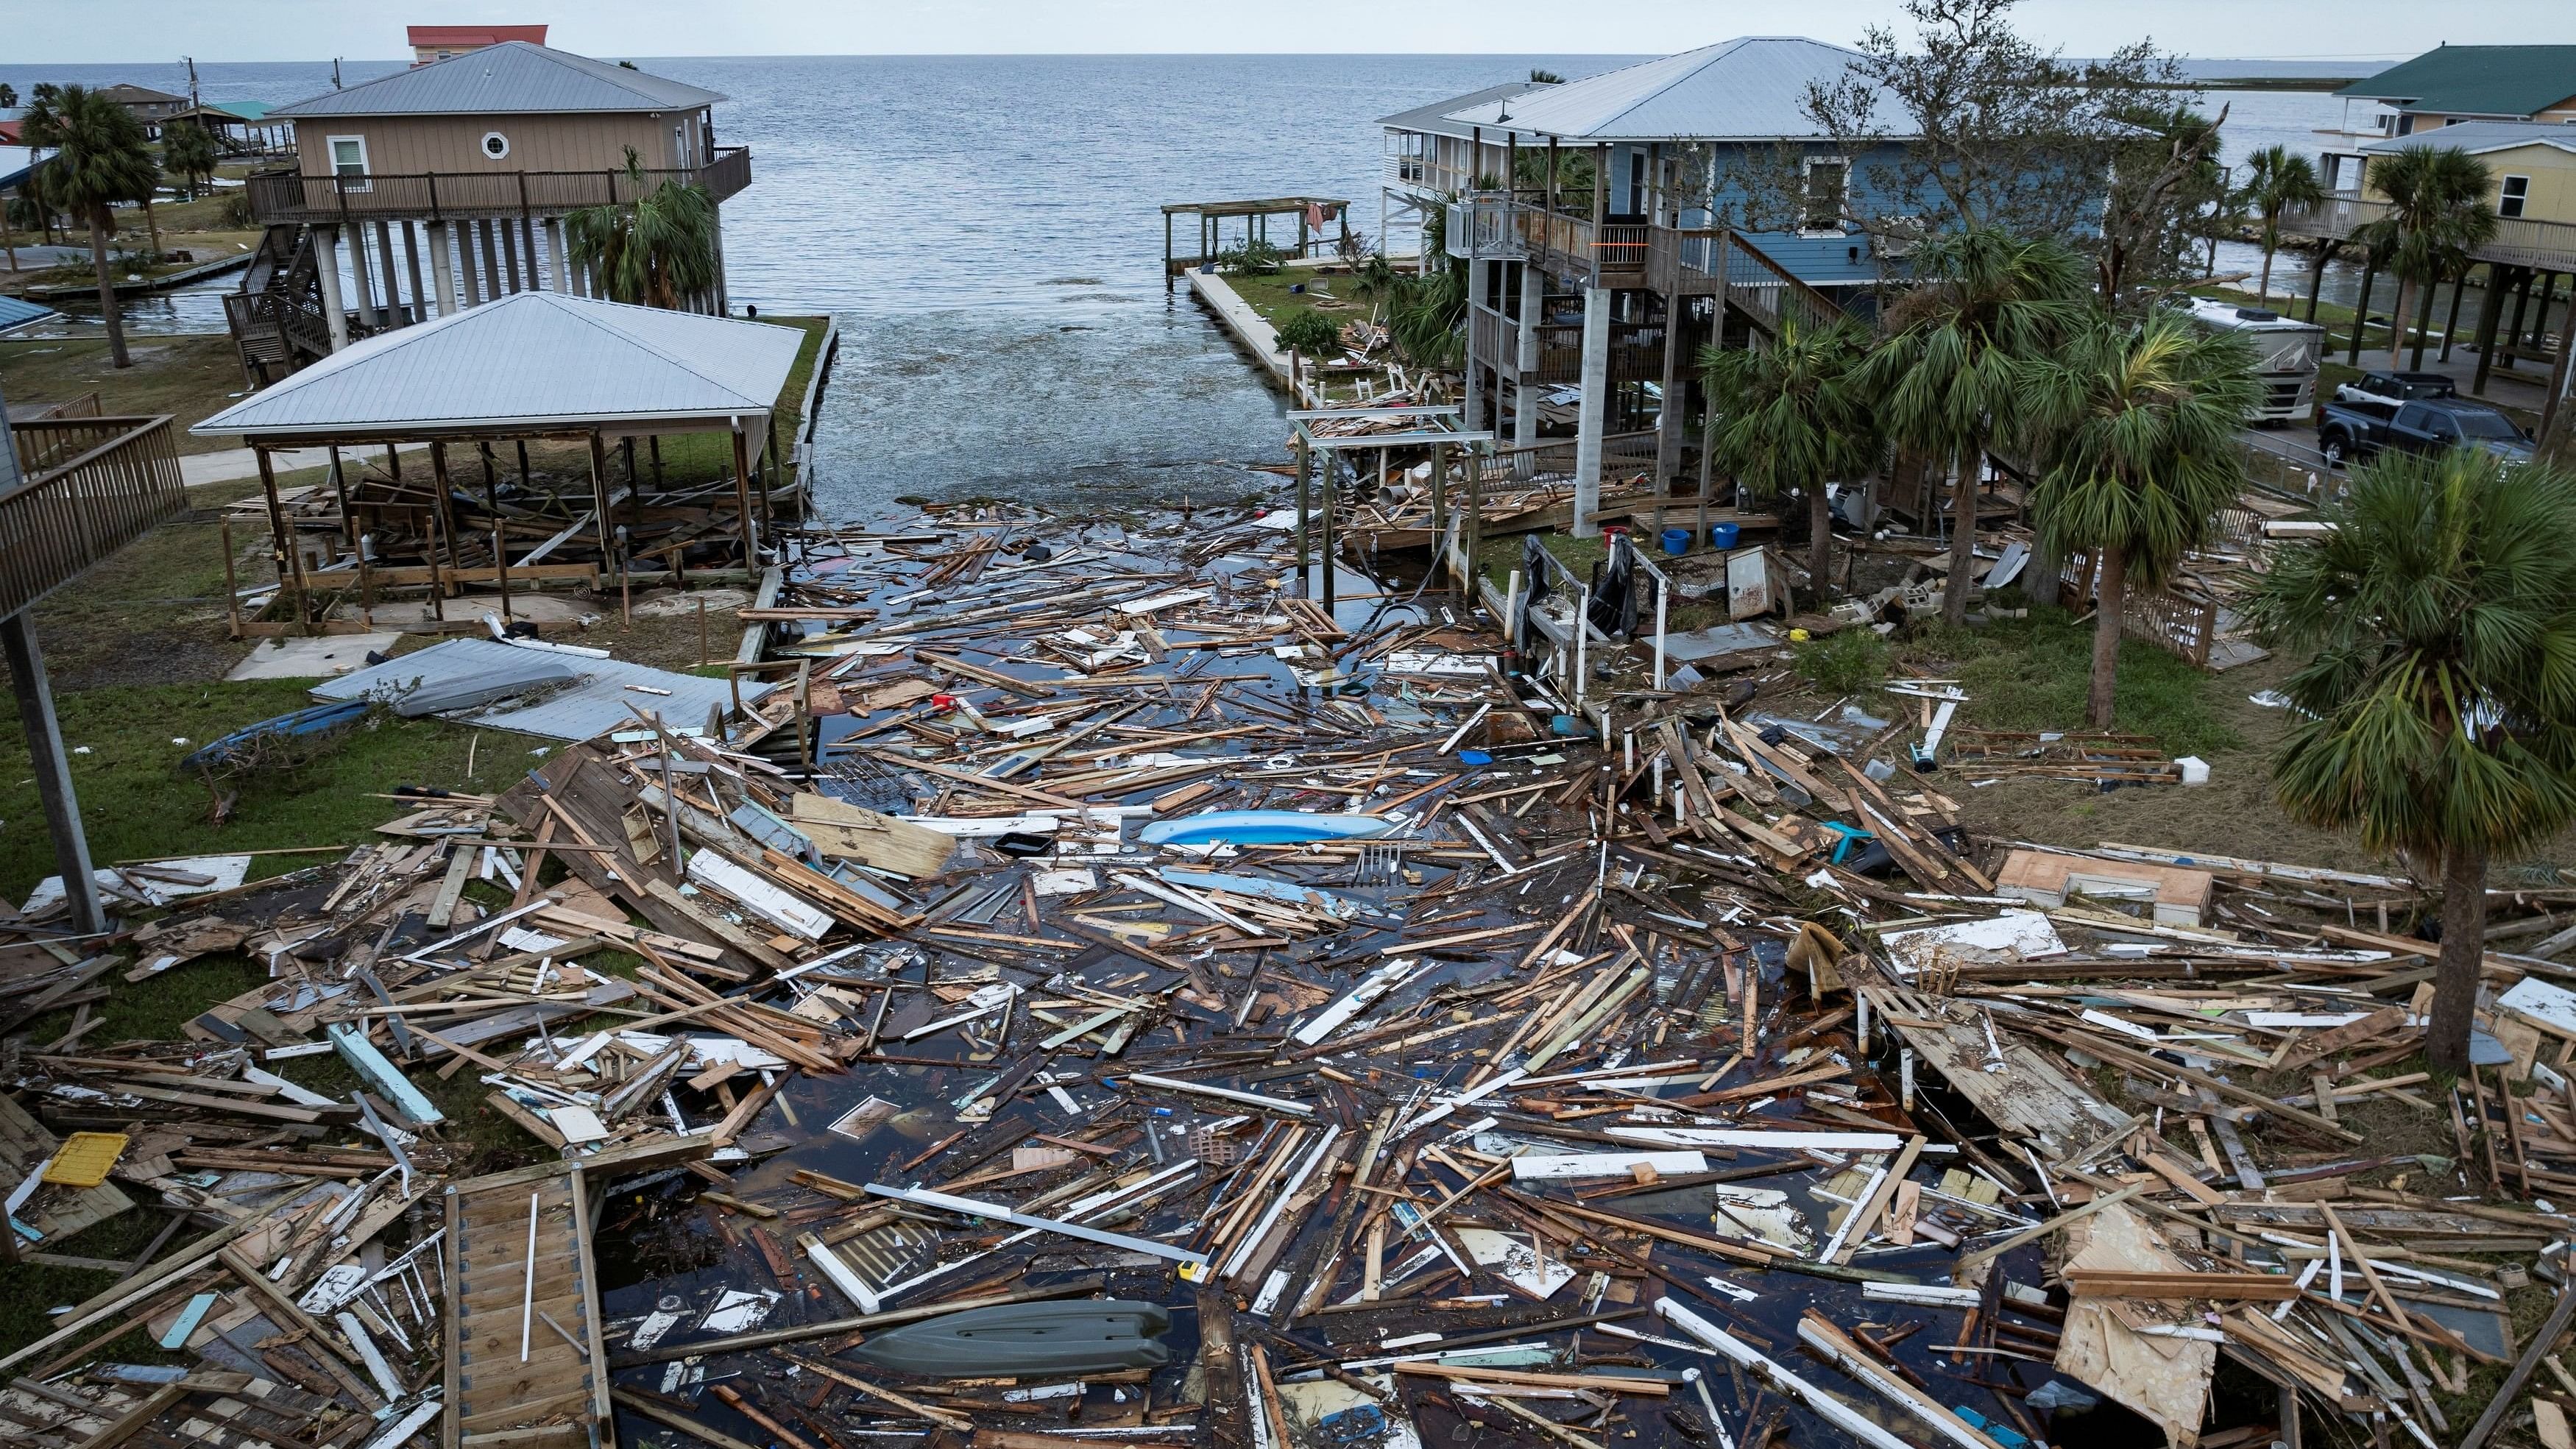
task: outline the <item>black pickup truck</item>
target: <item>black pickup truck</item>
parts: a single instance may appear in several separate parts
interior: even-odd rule
[[[2535,452],[2533,441],[2500,411],[2486,404],[2454,396],[2396,401],[2380,399],[2328,402],[2319,431],[2319,447],[2330,467],[2339,467],[2347,462],[2367,459],[2385,448],[2427,454],[2458,446],[2480,448],[2513,463],[2528,462]]]

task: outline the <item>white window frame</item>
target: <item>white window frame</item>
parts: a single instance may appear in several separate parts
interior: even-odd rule
[[[366,192],[372,189],[371,166],[365,137],[356,135],[326,135],[326,155],[337,189],[346,192]],[[356,179],[345,178],[341,168],[339,149],[344,142],[356,146],[358,171]]]
[[[1802,165],[1798,235],[1803,238],[1816,239],[1847,236],[1850,232],[1840,221],[1850,198],[1851,166],[1847,156],[1808,156]],[[1835,206],[1836,223],[1828,228],[1815,228],[1807,225],[1812,204],[1812,171],[1821,164],[1839,168],[1842,174],[1841,194]]]
[[[2519,219],[2526,214],[2531,177],[2527,175],[2508,175],[2499,177],[2499,191],[2496,214],[2502,219]],[[2516,183],[2520,183],[2520,191],[2515,189]]]
[[[478,152],[485,160],[494,162],[506,160],[510,152],[511,144],[506,134],[496,130],[487,132],[478,144]],[[491,149],[491,143],[496,140],[500,141],[501,149],[496,155]]]

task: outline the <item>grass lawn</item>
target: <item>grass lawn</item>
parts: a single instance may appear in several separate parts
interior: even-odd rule
[[[103,411],[109,414],[174,414],[177,418],[176,446],[183,453],[216,451],[235,446],[234,439],[195,437],[184,430],[247,393],[236,351],[229,337],[215,333],[128,337],[130,368],[115,369],[104,335],[0,341],[0,391],[12,405],[67,402],[96,391]]]
[[[1296,267],[1265,275],[1227,273],[1223,279],[1251,307],[1275,326],[1297,311],[1311,310],[1323,313],[1338,325],[1371,316],[1371,303],[1353,290],[1355,278],[1345,270]]]

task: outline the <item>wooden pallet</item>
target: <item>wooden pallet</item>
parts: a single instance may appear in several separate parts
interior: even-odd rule
[[[579,1163],[558,1162],[451,1185],[444,1193],[453,1266],[446,1302],[445,1414],[441,1418],[442,1449],[615,1449],[586,1188]]]

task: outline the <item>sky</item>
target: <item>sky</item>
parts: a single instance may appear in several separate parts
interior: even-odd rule
[[[446,0],[393,6],[370,0],[255,0],[226,7],[185,0],[0,0],[0,49],[12,63],[165,61],[189,54],[201,62],[398,58],[405,23],[550,23],[550,43],[581,53],[624,56],[938,53],[1669,53],[1745,33],[1796,33],[1847,44],[1870,25],[1901,20],[1896,0],[1803,0],[1791,13],[1716,0],[1620,0],[1602,7],[1546,0],[1298,0],[1277,7],[1232,0],[703,0]],[[2024,33],[2077,55],[2098,54],[2146,35],[2185,57],[2322,60],[2403,58],[2442,43],[2576,42],[2576,7],[2563,0],[2478,0],[2440,5],[2411,0],[2023,0],[2014,21]]]

